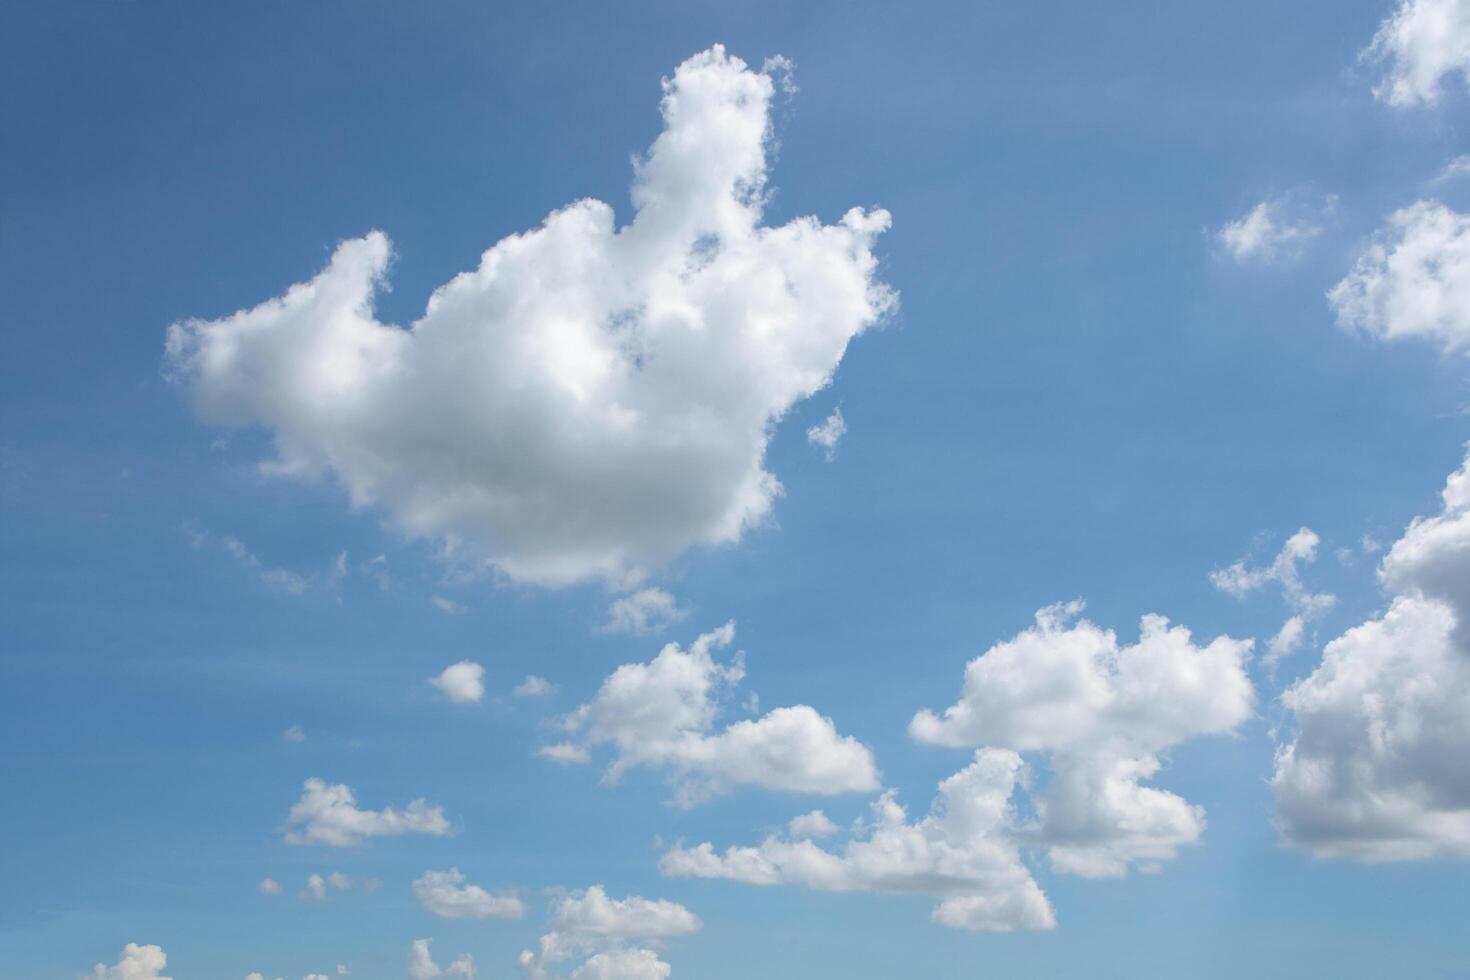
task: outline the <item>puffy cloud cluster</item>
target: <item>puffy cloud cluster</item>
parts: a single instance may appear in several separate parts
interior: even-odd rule
[[[1009,801],[1024,767],[1017,753],[998,749],[978,750],[972,764],[941,783],[930,814],[912,824],[891,791],[873,805],[873,820],[836,850],[825,849],[803,834],[828,827],[793,821],[790,836],[772,835],[755,847],[731,847],[720,853],[709,843],[671,849],[660,860],[661,871],[670,876],[721,878],[757,885],[797,884],[825,891],[858,891],[935,896],[940,899],[933,918],[944,925],[978,931],[1049,930],[1056,920],[1049,902],[1019,858],[1016,817]]]
[[[933,917],[943,925],[979,931],[1038,930],[1055,926],[1053,908],[1020,858],[1023,847],[1044,847],[1055,871],[1094,877],[1123,876],[1133,862],[1166,860],[1203,833],[1204,811],[1172,793],[1142,784],[1160,770],[1159,752],[1196,735],[1229,732],[1251,715],[1255,695],[1244,668],[1252,643],[1222,637],[1200,647],[1188,631],[1157,616],[1144,616],[1138,643],[1120,646],[1115,634],[1078,618],[1081,602],[1041,609],[1033,626],[968,663],[961,698],[941,714],[922,710],[911,720],[910,735],[921,742],[976,748],[973,763],[942,782],[928,816],[911,823],[891,791],[874,803],[872,822],[856,827],[840,847],[822,848],[812,839],[838,832],[820,811],[795,818],[786,835],[774,834],[755,847],[675,846],[660,861],[665,874],[730,879],[761,885],[796,883],[821,890],[924,894],[940,899]],[[1030,782],[1021,752],[1047,753],[1053,778],[1033,800],[1035,818],[1019,818],[1012,797]]]
[[[458,703],[477,703],[481,701],[485,690],[483,681],[484,667],[467,659],[447,667],[438,675],[428,679],[428,683],[439,689],[448,701]]]
[[[466,980],[475,980],[476,973],[472,957],[468,954],[463,955],[442,969],[432,958],[430,947],[432,942],[431,938],[413,940],[410,956],[409,975],[410,980],[433,980],[440,977],[460,977]]]
[[[427,910],[438,916],[446,918],[521,918],[525,911],[524,903],[513,893],[494,894],[477,885],[464,885],[465,877],[455,866],[446,871],[426,871],[412,883],[413,894]]]
[[[1263,261],[1292,257],[1310,239],[1319,234],[1321,229],[1304,214],[1291,212],[1284,200],[1264,200],[1257,204],[1241,218],[1228,222],[1216,232],[1216,241],[1237,262]]]
[[[1388,225],[1360,255],[1350,273],[1327,293],[1340,325],[1386,341],[1413,338],[1438,343],[1447,353],[1470,348],[1470,218],[1434,201],[1420,201],[1391,215]]]
[[[392,256],[388,238],[378,231],[340,244],[323,272],[274,299],[218,320],[178,322],[169,329],[165,368],[186,390],[199,417],[213,425],[266,427],[275,437],[270,471],[304,479],[328,473],[344,486],[354,507],[374,507],[409,534],[444,540],[491,563],[515,579],[555,584],[600,577],[623,583],[691,547],[732,542],[769,513],[782,485],[763,465],[772,427],[794,404],[828,384],[850,341],[891,309],[896,295],[878,280],[873,241],[890,224],[887,212],[852,209],[835,225],[803,217],[776,228],[763,225],[773,79],[715,47],[685,61],[663,85],[664,130],[635,169],[633,221],[619,228],[609,205],[585,198],[549,215],[540,227],[502,240],[485,252],[478,267],[442,285],[408,329],[377,321],[372,305]]]
[[[561,719],[573,740],[543,749],[541,753],[562,762],[586,762],[593,747],[610,743],[616,754],[605,775],[612,783],[633,766],[667,767],[673,772],[679,801],[688,806],[711,794],[744,785],[791,791],[827,794],[878,789],[878,773],[870,750],[854,738],[839,735],[832,721],[806,705],[778,708],[760,717],[734,722],[720,731],[712,732],[724,698],[744,677],[743,658],[738,655],[726,664],[715,660],[713,654],[734,642],[734,622],[699,636],[687,651],[669,642],[651,662],[622,665],[605,680],[594,699]]]
[[[1376,97],[1389,104],[1402,107],[1418,104],[1433,104],[1440,96],[1444,77],[1458,73],[1470,82],[1470,3],[1465,0],[1402,0],[1400,6],[1379,28],[1366,54],[1369,58],[1386,63],[1387,75],[1374,90]]]
[[[1440,514],[1414,521],[1384,558],[1379,576],[1395,595],[1386,613],[1351,629],[1325,647],[1321,666],[1282,695],[1296,722],[1292,739],[1277,752],[1274,780],[1278,825],[1286,841],[1320,856],[1383,860],[1418,859],[1439,856],[1470,856],[1470,768],[1463,764],[1470,748],[1470,594],[1470,460],[1447,481]]]
[[[1320,541],[1318,535],[1305,526],[1291,536],[1270,565],[1262,568],[1249,568],[1242,560],[1210,574],[1211,581],[1216,588],[1240,599],[1268,585],[1277,584],[1293,613],[1268,644],[1266,663],[1273,664],[1300,646],[1307,623],[1321,616],[1335,604],[1336,597],[1327,593],[1312,593],[1301,582],[1299,564],[1315,562]]]
[[[1203,646],[1195,644],[1189,631],[1153,614],[1142,618],[1138,643],[1120,646],[1116,634],[1079,618],[1080,601],[1040,610],[1034,627],[993,647],[967,665],[961,698],[939,716],[925,709],[912,718],[910,733],[918,741],[953,746],[990,746],[1048,754],[1055,778],[1038,800],[1037,840],[1047,846],[1054,869],[1089,876],[1122,876],[1133,861],[1171,858],[1178,846],[1195,842],[1203,831],[1204,813],[1172,793],[1140,785],[1160,770],[1157,754],[1188,738],[1231,731],[1253,713],[1254,692],[1244,667],[1253,644],[1222,636]]]
[[[171,980],[160,973],[167,966],[167,956],[160,946],[152,945],[140,945],[129,942],[124,948],[117,963],[109,967],[99,963],[95,967],[93,973],[94,980]]]
[[[365,810],[358,807],[352,790],[344,784],[328,784],[317,777],[305,780],[302,797],[289,810],[284,831],[285,839],[291,844],[321,844],[337,847],[354,846],[371,837],[421,833],[437,836],[447,836],[451,828],[440,807],[428,804],[424,799],[413,800],[403,811],[388,807],[381,810]]]
[[[586,960],[571,972],[572,980],[662,980],[670,975],[671,967],[660,960],[655,950],[634,944],[650,944],[698,931],[702,927],[699,918],[682,905],[666,900],[652,900],[634,896],[623,899],[611,899],[600,885],[595,885],[582,892],[575,892],[560,899],[553,909],[552,930],[541,937],[538,952],[523,951],[519,962],[526,975],[537,980],[550,977],[557,964],[583,956]]]

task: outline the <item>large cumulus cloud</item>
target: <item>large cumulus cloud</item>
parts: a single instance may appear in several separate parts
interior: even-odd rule
[[[1380,577],[1395,594],[1386,612],[1347,631],[1325,648],[1321,665],[1282,695],[1296,722],[1289,741],[1277,753],[1274,781],[1278,823],[1286,842],[1324,857],[1395,860],[1450,856],[1470,857],[1470,768],[1463,763],[1470,750],[1470,549],[1470,465],[1470,460],[1447,481],[1441,514],[1414,521],[1384,559]]]
[[[589,198],[555,211],[539,228],[504,239],[485,252],[477,269],[460,274],[434,292],[422,317],[406,328],[378,321],[372,303],[386,279],[392,251],[388,236],[376,231],[341,244],[324,270],[275,299],[220,319],[181,321],[168,330],[166,369],[186,390],[200,418],[217,426],[262,426],[275,437],[271,471],[302,478],[331,474],[356,506],[376,508],[408,534],[454,543],[517,579],[555,584],[599,577],[625,582],[692,546],[732,542],[767,515],[782,486],[763,463],[772,427],[792,405],[828,384],[850,340],[889,311],[896,296],[877,279],[872,243],[889,224],[887,212],[852,209],[835,225],[804,217],[778,227],[763,226],[773,80],[716,47],[685,61],[663,85],[664,130],[635,170],[632,222],[619,228],[609,205]]]

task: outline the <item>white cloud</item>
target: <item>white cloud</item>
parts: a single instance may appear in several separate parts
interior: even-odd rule
[[[522,683],[514,688],[512,692],[514,696],[523,698],[528,697],[550,696],[558,692],[558,686],[543,678],[535,675],[528,675]]]
[[[941,783],[929,815],[912,824],[891,791],[873,804],[873,822],[836,850],[826,850],[806,838],[773,835],[755,847],[731,847],[720,854],[707,842],[694,847],[677,846],[663,856],[659,867],[666,875],[729,879],[756,885],[797,884],[825,891],[853,891],[927,895],[939,899],[933,919],[954,928],[997,932],[1053,929],[1056,919],[1048,901],[1019,858],[1016,819],[1009,800],[1024,766],[1017,753],[996,749],[977,750],[973,763]]]
[[[1241,218],[1226,223],[1216,234],[1216,240],[1238,262],[1262,261],[1266,262],[1279,258],[1288,258],[1297,254],[1305,242],[1319,234],[1321,229],[1299,208],[1288,203],[1286,199],[1261,201]]]
[[[1458,74],[1470,81],[1470,3],[1465,0],[1403,0],[1395,13],[1382,23],[1365,55],[1369,59],[1386,64],[1386,76],[1374,90],[1375,96],[1388,104],[1400,107],[1435,104],[1441,93],[1441,84],[1445,76]]]
[[[1253,713],[1254,693],[1244,667],[1253,643],[1221,636],[1203,647],[1195,644],[1189,631],[1153,614],[1142,618],[1138,643],[1120,646],[1116,634],[1077,617],[1081,602],[1041,609],[1033,626],[968,663],[961,698],[939,716],[925,709],[914,716],[908,731],[918,741],[951,746],[989,746],[1048,753],[1055,778],[1036,801],[1039,820],[1035,839],[1046,846],[1056,870],[1091,876],[1123,875],[1132,861],[1169,859],[1178,846],[1195,842],[1204,828],[1203,812],[1172,793],[1139,785],[1161,768],[1156,754],[1194,736],[1230,732]]]
[[[166,954],[159,946],[128,943],[123,949],[117,963],[110,967],[99,963],[94,967],[93,977],[97,980],[171,980],[160,973],[168,964]]]
[[[1470,175],[1470,154],[1462,154],[1451,160],[1433,179],[1430,183],[1441,183],[1455,180]]]
[[[698,931],[702,925],[699,918],[682,905],[666,900],[651,900],[636,896],[612,900],[599,884],[580,892],[574,892],[560,899],[553,909],[552,930],[541,937],[539,952],[524,951],[519,959],[523,970],[532,978],[548,977],[548,967],[577,956],[589,957],[570,977],[597,980],[667,978],[671,968],[660,961],[653,950],[631,947],[629,943],[657,941]]]
[[[258,886],[258,891],[262,894],[274,896],[278,896],[283,894],[282,886],[274,879],[268,877],[263,879]]]
[[[607,619],[602,627],[603,632],[624,633],[642,636],[661,631],[673,623],[685,618],[687,610],[680,608],[672,595],[663,589],[650,587],[640,589],[612,601],[609,605]]]
[[[1286,842],[1323,857],[1393,860],[1470,855],[1470,769],[1462,762],[1470,752],[1470,575],[1470,461],[1447,480],[1440,515],[1415,520],[1385,556],[1379,572],[1384,584],[1396,594],[1386,613],[1349,630],[1326,646],[1320,666],[1281,697],[1296,722],[1290,741],[1277,751],[1274,780],[1278,825]]]
[[[305,780],[302,798],[289,811],[284,832],[286,842],[294,844],[321,844],[338,847],[354,846],[371,837],[416,833],[444,836],[450,832],[450,826],[440,807],[430,805],[423,799],[414,800],[402,811],[389,807],[377,811],[358,809],[352,789],[343,784],[330,785],[315,777]]]
[[[190,320],[169,328],[165,369],[188,393],[199,418],[211,424],[266,427],[275,437],[270,472],[304,479],[331,473],[356,507],[375,507],[403,530],[478,556],[515,579],[553,584],[603,577],[623,583],[694,546],[731,543],[768,515],[782,486],[763,464],[772,428],[792,406],[827,385],[851,340],[892,308],[896,296],[878,280],[872,242],[890,224],[887,212],[851,210],[836,225],[802,217],[780,227],[763,227],[773,81],[717,47],[684,61],[664,84],[662,133],[635,169],[633,222],[618,229],[610,206],[586,198],[553,213],[536,229],[504,239],[485,253],[478,268],[455,277],[432,294],[424,315],[406,329],[376,320],[372,302],[390,264],[390,240],[379,231],[340,244],[324,271],[273,300],[215,321]]]
[[[324,877],[316,873],[310,874],[300,895],[301,900],[318,901],[323,901],[328,897],[329,889],[342,890],[348,890],[352,888],[353,883],[350,877],[340,872],[334,872]]]
[[[517,896],[511,893],[493,894],[476,885],[464,885],[465,877],[456,866],[446,871],[426,871],[412,883],[413,894],[428,911],[443,918],[519,918],[524,915],[525,905]]]
[[[1271,584],[1278,585],[1292,614],[1268,644],[1265,660],[1268,666],[1274,666],[1282,657],[1295,651],[1303,640],[1306,624],[1322,615],[1336,604],[1336,596],[1326,593],[1313,593],[1302,584],[1299,565],[1315,562],[1320,541],[1319,535],[1304,526],[1289,538],[1271,564],[1260,568],[1249,568],[1243,560],[1211,573],[1210,580],[1217,589],[1241,599]]]
[[[1388,225],[1358,257],[1352,271],[1327,294],[1342,328],[1355,329],[1380,340],[1422,339],[1437,343],[1448,353],[1470,347],[1470,218],[1434,201],[1420,201],[1391,215]]]
[[[1275,664],[1285,656],[1294,652],[1300,647],[1304,637],[1305,621],[1302,615],[1292,615],[1269,641],[1265,661],[1269,664]]]
[[[460,616],[468,613],[468,608],[463,604],[445,597],[435,595],[430,598],[431,604],[440,611],[447,615],[454,616]]]
[[[671,975],[671,966],[660,960],[654,950],[638,948],[616,950],[595,954],[572,973],[572,980],[663,980]]]
[[[591,757],[590,752],[583,746],[571,743],[564,742],[540,747],[534,753],[540,757],[562,764],[575,765],[585,764],[589,762]]]
[[[237,538],[229,535],[217,535],[207,530],[196,521],[188,520],[181,527],[193,547],[200,548],[216,545],[237,561],[254,572],[262,583],[271,589],[299,597],[314,591],[336,591],[348,573],[347,556],[343,551],[336,556],[327,572],[306,574],[268,565]]]
[[[806,705],[778,708],[757,719],[736,721],[717,733],[711,733],[723,701],[744,676],[743,658],[739,654],[728,663],[717,663],[711,654],[733,643],[734,622],[699,636],[686,652],[674,643],[668,643],[650,663],[624,664],[605,680],[595,698],[561,720],[574,741],[543,749],[543,754],[564,761],[581,761],[595,745],[612,744],[616,754],[605,776],[613,783],[629,768],[642,765],[667,767],[672,770],[680,803],[688,806],[707,796],[740,785],[825,794],[877,789],[878,775],[870,751],[856,739],[839,735],[832,721]]]
[[[457,703],[477,703],[481,701],[485,690],[483,680],[484,668],[479,664],[466,660],[447,667],[436,677],[429,678],[428,682],[440,690],[449,701]]]
[[[411,947],[409,973],[410,980],[432,980],[439,977],[461,977],[467,980],[474,980],[476,974],[472,957],[468,954],[463,955],[454,961],[447,967],[441,969],[431,956],[430,946],[432,942],[431,938],[414,940]]]
[[[791,837],[795,839],[825,838],[838,832],[838,828],[826,815],[822,810],[814,810],[806,814],[800,815],[791,819],[788,825],[788,831]]]
[[[825,458],[829,461],[834,459],[837,445],[847,430],[840,407],[835,409],[823,422],[808,429],[806,435],[809,443],[823,450]]]
[[[303,743],[306,739],[306,735],[301,725],[292,725],[283,731],[281,738],[284,741],[297,744]]]

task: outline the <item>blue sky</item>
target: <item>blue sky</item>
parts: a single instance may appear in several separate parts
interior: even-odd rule
[[[1470,2],[1359,3],[615,5],[6,3],[0,45],[7,150],[0,158],[0,504],[0,763],[3,773],[0,975],[26,978],[452,977],[1463,976],[1470,788],[1457,761],[1470,751],[1470,649],[1455,624],[1470,612],[1465,348],[1470,344],[1470,186],[1466,134]]]

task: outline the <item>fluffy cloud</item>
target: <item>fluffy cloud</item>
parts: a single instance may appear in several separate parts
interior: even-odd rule
[[[1351,629],[1325,647],[1321,666],[1282,695],[1295,720],[1294,737],[1277,752],[1274,780],[1278,824],[1286,842],[1320,856],[1383,860],[1419,859],[1437,856],[1470,856],[1470,769],[1462,763],[1470,749],[1470,638],[1464,624],[1470,621],[1470,460],[1447,481],[1440,515],[1414,521],[1384,558],[1379,575],[1395,596],[1385,614]]]
[[[1266,200],[1257,204],[1243,217],[1226,223],[1216,234],[1216,241],[1238,262],[1266,261],[1294,255],[1305,242],[1319,234],[1320,228],[1303,214],[1287,212],[1291,210],[1283,200]]]
[[[1327,293],[1340,325],[1382,340],[1416,338],[1438,343],[1447,353],[1470,347],[1470,218],[1434,201],[1420,201],[1391,215],[1387,226],[1358,258],[1351,272]]]
[[[837,445],[847,430],[844,418],[838,407],[821,423],[808,428],[806,435],[810,444],[821,449],[828,461],[834,459]]]
[[[522,683],[513,689],[512,694],[519,698],[548,696],[557,693],[558,687],[544,678],[534,675],[528,675]]]
[[[808,813],[792,818],[788,825],[788,830],[791,837],[796,839],[809,838],[823,838],[835,834],[838,830],[837,826],[830,820],[822,810],[815,810]]]
[[[1131,862],[1171,857],[1179,845],[1196,842],[1204,827],[1203,812],[1172,793],[1140,785],[1160,769],[1157,753],[1194,736],[1229,732],[1251,715],[1255,694],[1244,669],[1252,644],[1222,636],[1203,646],[1195,645],[1189,631],[1153,614],[1142,619],[1138,643],[1120,646],[1116,634],[1077,617],[1081,602],[1041,609],[1034,626],[968,663],[961,699],[939,715],[925,709],[912,718],[910,734],[919,741],[950,746],[990,746],[1049,754],[1054,779],[1036,801],[1039,820],[1035,840],[1047,846],[1055,870],[1091,876],[1123,875]]]
[[[602,628],[603,632],[618,633],[627,633],[640,636],[658,632],[687,616],[687,611],[679,607],[673,595],[662,589],[650,587],[637,590],[628,595],[617,598],[610,603],[607,618]]]
[[[1019,755],[1007,750],[979,749],[972,764],[941,783],[929,815],[912,824],[890,791],[873,805],[873,821],[836,850],[826,850],[793,830],[792,836],[773,835],[754,847],[731,847],[719,854],[710,843],[674,848],[661,857],[660,868],[666,875],[729,879],[756,885],[797,884],[825,891],[857,891],[928,895],[940,899],[933,918],[944,925],[977,931],[1050,930],[1056,919],[1048,901],[1019,858],[1016,819],[1009,800],[1024,768]]]
[[[763,225],[773,80],[716,47],[685,61],[663,85],[663,132],[635,168],[633,221],[619,229],[609,205],[585,198],[551,214],[539,228],[506,238],[485,252],[479,266],[442,285],[408,329],[377,321],[372,299],[386,278],[392,247],[380,231],[340,244],[324,271],[264,304],[214,321],[190,320],[169,328],[165,370],[185,388],[199,417],[213,425],[266,427],[275,437],[270,472],[303,478],[332,474],[356,507],[374,507],[407,533],[454,543],[520,580],[559,584],[600,576],[623,582],[695,545],[729,544],[767,516],[782,486],[763,465],[771,429],[792,405],[828,384],[850,341],[893,307],[895,295],[877,280],[873,241],[890,224],[887,212],[851,210],[836,225],[802,217],[777,228]]]
[[[124,948],[117,963],[110,968],[100,963],[95,966],[93,973],[94,980],[171,980],[160,973],[167,965],[167,956],[159,946],[128,943]]]
[[[524,915],[525,905],[514,893],[493,894],[476,885],[464,885],[465,877],[456,867],[446,871],[426,871],[412,883],[413,894],[427,910],[438,916],[446,918],[519,918]]]
[[[428,682],[440,690],[449,701],[459,703],[477,703],[481,701],[485,690],[483,680],[484,668],[479,664],[466,660],[447,667],[438,675],[428,679]]]
[[[283,894],[282,886],[274,879],[267,877],[262,880],[257,887],[261,894],[273,896],[278,896]]]
[[[617,950],[595,954],[572,973],[572,980],[663,980],[671,975],[671,966],[660,960],[654,951],[642,948]]]
[[[476,975],[472,957],[468,954],[463,955],[451,963],[448,967],[442,968],[432,959],[430,948],[432,938],[414,940],[411,947],[409,971],[410,980],[432,980],[439,977],[461,977],[467,980],[474,980]]]
[[[539,952],[523,951],[519,963],[530,978],[545,978],[556,964],[575,957],[588,957],[570,976],[576,980],[660,980],[670,975],[670,967],[659,960],[654,950],[629,946],[636,942],[654,942],[699,931],[702,922],[684,906],[665,900],[652,900],[634,896],[619,900],[610,898],[601,886],[595,885],[582,892],[574,892],[560,899],[553,909],[552,930],[541,937]]]
[[[1293,614],[1269,642],[1266,657],[1267,665],[1273,665],[1300,645],[1308,622],[1321,616],[1335,604],[1337,597],[1326,593],[1314,593],[1305,588],[1301,581],[1299,564],[1315,562],[1320,541],[1316,532],[1304,527],[1291,536],[1270,565],[1262,568],[1249,568],[1243,560],[1213,572],[1210,577],[1216,588],[1238,598],[1242,598],[1269,585],[1278,585]]]
[[[350,788],[343,784],[329,785],[317,777],[305,780],[302,798],[289,811],[284,832],[286,842],[294,844],[321,844],[338,847],[354,846],[371,837],[417,833],[446,836],[451,828],[440,807],[430,805],[423,799],[414,800],[402,811],[389,807],[377,811],[359,809]]]
[[[1397,10],[1381,25],[1365,55],[1386,65],[1386,76],[1374,90],[1375,95],[1388,104],[1401,107],[1419,104],[1433,104],[1440,97],[1442,80],[1448,75],[1458,74],[1470,80],[1470,3],[1465,0],[1403,0]]]
[[[689,806],[708,795],[741,785],[826,794],[877,789],[878,774],[870,751],[854,738],[839,735],[832,721],[806,705],[778,708],[759,718],[735,722],[716,733],[711,733],[723,699],[744,676],[743,658],[738,655],[728,663],[717,662],[711,654],[733,643],[734,623],[699,636],[686,652],[674,643],[667,644],[651,662],[622,665],[606,679],[594,699],[562,719],[562,724],[575,740],[542,751],[561,762],[586,760],[592,747],[611,743],[616,754],[606,774],[613,783],[628,769],[640,765],[668,767],[673,770],[679,802]]]

